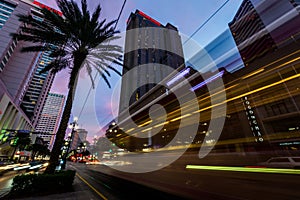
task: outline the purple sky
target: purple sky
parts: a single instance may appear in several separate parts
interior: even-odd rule
[[[171,1],[169,0],[127,0],[126,4],[120,19],[117,29],[123,32],[126,28],[126,21],[132,11],[134,13],[137,8],[164,25],[168,22],[176,26],[181,34],[189,36],[223,4],[226,0],[190,0],[186,1],[176,0]],[[79,117],[79,125],[88,131],[88,139],[91,141],[94,135],[100,136],[104,133],[100,129],[107,124],[113,118],[112,111],[118,109],[118,97],[112,97],[115,83],[121,78],[115,75],[111,77],[112,89],[108,88],[102,79],[100,79],[96,89],[94,89],[89,97],[85,108]],[[228,23],[232,20],[242,1],[243,0],[230,0],[193,38],[199,46],[203,47],[228,28]],[[107,0],[97,1],[87,0],[91,11],[100,1],[102,8],[102,13],[101,17],[109,20],[116,19],[123,3],[123,0]],[[72,113],[74,116],[78,116],[83,106],[84,101],[91,86],[89,78],[84,71],[80,76],[79,87],[77,90]],[[57,74],[53,85],[51,91],[58,93],[67,94],[68,72],[61,72]]]

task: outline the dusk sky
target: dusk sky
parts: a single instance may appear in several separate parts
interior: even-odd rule
[[[126,28],[126,21],[132,11],[134,13],[137,8],[164,25],[170,23],[177,27],[183,39],[189,36],[196,30],[222,5],[227,1],[225,0],[189,0],[185,1],[175,0],[162,0],[158,1],[142,0],[127,0],[125,6],[118,24],[117,29],[123,33]],[[114,74],[110,79],[113,89],[109,89],[103,80],[98,78],[96,87],[90,94],[87,102],[82,112],[81,111],[91,85],[90,79],[84,71],[82,71],[80,77],[75,99],[73,106],[72,115],[79,117],[79,126],[88,131],[88,139],[90,142],[95,135],[100,136],[104,133],[101,129],[109,122],[113,119],[113,112],[117,112],[119,98],[112,95],[113,91],[118,92],[115,86],[119,79],[121,78]],[[228,24],[233,18],[238,9],[241,4],[242,0],[229,0],[227,4],[206,24],[201,28],[193,38],[199,47],[204,47],[211,41],[221,34],[224,30],[228,29]],[[89,7],[91,11],[100,2],[102,9],[101,19],[105,18],[109,21],[117,18],[123,4],[123,0],[109,0],[96,1],[88,0]],[[67,94],[67,84],[69,76],[67,72],[59,72],[56,76],[51,92]]]

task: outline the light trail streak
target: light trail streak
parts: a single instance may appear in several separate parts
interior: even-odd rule
[[[241,172],[267,173],[287,174],[295,174],[300,175],[300,170],[294,169],[283,169],[271,168],[253,167],[236,167],[218,166],[211,166],[193,165],[186,165],[186,169],[206,170],[224,171]]]

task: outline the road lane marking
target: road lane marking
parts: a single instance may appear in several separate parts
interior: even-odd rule
[[[218,166],[211,166],[193,165],[186,165],[186,169],[190,169],[207,170],[213,170],[226,171],[230,171],[247,172],[251,172],[264,173],[268,173],[287,174],[296,174],[300,175],[300,170],[296,169],[285,169],[267,168],[260,168],[242,167],[236,167]]]
[[[109,200],[95,188],[90,184],[82,177],[77,173],[76,172],[76,176],[87,185],[101,197],[102,199],[107,200]]]

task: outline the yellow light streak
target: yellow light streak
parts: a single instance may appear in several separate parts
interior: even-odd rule
[[[285,59],[291,56],[300,52],[300,50],[297,51],[283,57],[272,62],[262,67],[264,68],[268,67]],[[290,63],[296,61],[300,59],[300,57],[298,57],[292,60],[282,64],[276,67],[276,69],[280,67]]]
[[[280,84],[296,78],[300,77],[300,74],[295,74],[297,75],[292,76],[276,82],[259,88],[243,94],[233,97],[223,102],[216,104],[210,106],[199,110],[194,112],[200,112],[210,109],[210,108],[218,106],[231,101],[238,99],[242,97],[247,96],[252,94],[269,88]]]
[[[125,132],[128,133],[134,130],[136,128],[132,128],[128,130]]]
[[[152,128],[152,127],[145,129],[140,132],[145,132],[153,129]]]
[[[138,125],[138,127],[142,127],[151,123],[152,121],[153,120],[148,120],[150,121],[147,121],[144,123],[140,125]]]
[[[245,96],[247,96],[254,93],[264,90],[269,88],[280,84],[296,78],[300,77],[300,74],[295,74],[297,75],[292,76],[276,82],[262,87],[251,91],[237,96],[229,99],[225,102],[227,102],[235,100]]]
[[[186,117],[191,116],[190,112],[189,114],[184,115],[173,119],[169,121],[173,122],[176,121],[180,119],[182,119]]]
[[[241,78],[244,79],[245,79],[257,74],[264,71],[264,69],[259,69],[261,70],[255,71],[254,72],[247,75]]]
[[[154,126],[154,128],[156,128],[160,126],[162,126],[169,123],[168,121],[161,123]]]

